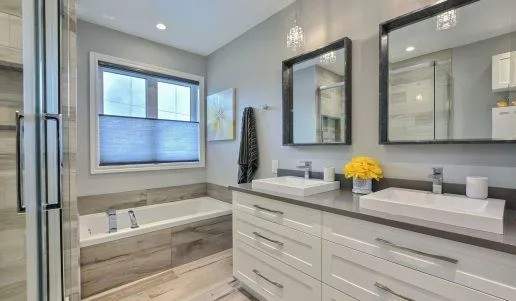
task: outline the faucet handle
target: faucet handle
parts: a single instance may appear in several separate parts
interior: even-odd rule
[[[443,167],[433,167],[432,170],[433,173],[431,174],[436,175],[442,175],[443,173]]]
[[[304,160],[302,160],[298,162],[299,166],[297,167],[310,167],[312,165],[312,161]]]

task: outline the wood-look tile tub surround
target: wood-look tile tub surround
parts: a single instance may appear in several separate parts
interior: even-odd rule
[[[231,215],[227,215],[167,229],[157,231],[87,247],[81,248],[81,290],[83,298],[114,288],[177,266],[185,264],[230,248],[232,247],[232,224]]]
[[[80,252],[81,278],[81,294],[83,298],[94,295],[107,290],[210,255],[228,249],[232,247],[232,229],[231,216],[229,215],[162,230],[82,248]],[[157,188],[79,197],[78,202],[79,211],[81,215],[103,212],[110,208],[124,209],[207,196],[231,203],[231,193],[227,188],[219,185],[204,183],[193,184],[161,188]]]
[[[209,196],[222,201],[231,203],[232,198],[231,191],[226,187],[210,183],[193,184],[160,188],[155,188],[149,189],[115,193],[86,196],[80,196],[78,200],[79,214],[82,215],[103,212],[110,208],[119,209],[124,209],[155,204],[177,201],[205,196]]]

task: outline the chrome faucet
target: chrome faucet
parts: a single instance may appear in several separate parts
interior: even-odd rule
[[[300,165],[296,167],[299,168],[303,168],[304,170],[304,177],[305,179],[309,179],[310,177],[310,173],[312,169],[312,162],[310,161],[300,161],[299,163],[304,165]]]
[[[138,228],[139,226],[137,222],[137,220],[135,214],[133,210],[129,210],[128,212],[131,224],[131,228]]]
[[[435,194],[442,194],[443,192],[442,188],[443,182],[443,168],[441,167],[435,167],[433,168],[432,169],[432,174],[429,176],[432,180],[432,192]]]
[[[116,210],[111,208],[107,210],[108,220],[109,233],[112,233],[117,232],[117,217]]]

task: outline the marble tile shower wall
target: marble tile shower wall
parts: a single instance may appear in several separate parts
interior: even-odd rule
[[[17,213],[16,201],[17,197],[16,186],[16,137],[14,112],[22,108],[22,87],[21,54],[20,50],[10,46],[11,42],[2,40],[0,44],[0,243],[0,294],[0,300],[11,301],[20,301],[26,299],[25,220],[25,216]],[[21,7],[3,2],[0,5],[0,23],[8,26],[0,26],[0,32],[8,31],[8,34],[0,34],[4,37],[9,37],[12,19],[21,17]]]

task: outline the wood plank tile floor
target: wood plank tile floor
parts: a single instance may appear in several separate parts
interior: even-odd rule
[[[241,288],[238,282],[232,276],[232,250],[229,249],[184,265],[156,274],[85,299],[82,301],[258,301]]]

